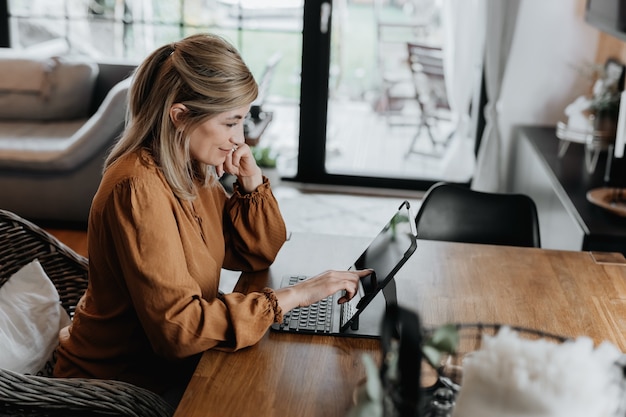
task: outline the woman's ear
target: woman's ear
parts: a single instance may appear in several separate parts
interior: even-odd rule
[[[184,119],[185,113],[189,110],[183,104],[179,103],[175,103],[170,107],[169,114],[171,120],[175,127],[179,127],[182,123]]]

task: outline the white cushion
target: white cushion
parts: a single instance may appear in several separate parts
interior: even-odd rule
[[[0,119],[9,120],[67,120],[88,117],[95,84],[99,70],[98,65],[87,58],[56,57],[35,59],[27,57],[21,58],[16,57],[4,58],[0,57]]]
[[[47,361],[51,358],[58,343],[58,334],[61,328],[69,325],[70,319],[67,313],[60,304],[60,298],[54,285],[47,276],[39,262],[35,260],[24,267],[8,279],[0,289],[0,367],[24,374],[35,374],[44,368]]]
[[[67,55],[70,50],[67,40],[60,38],[48,40],[22,48],[14,47],[16,48],[0,47],[0,58],[13,58],[17,57],[26,58],[24,57],[33,58],[48,58],[58,56]]]

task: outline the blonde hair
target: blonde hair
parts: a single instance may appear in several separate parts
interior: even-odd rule
[[[143,148],[149,151],[176,195],[182,199],[194,199],[196,182],[207,185],[214,167],[191,160],[189,149],[189,135],[199,124],[217,115],[252,103],[258,95],[258,87],[251,72],[235,48],[223,38],[210,34],[195,34],[184,39],[161,47],[148,56],[135,71],[130,89],[125,131],[108,156],[105,162],[105,170],[119,158]],[[182,103],[188,110],[183,115],[182,122],[177,130],[170,118],[169,111],[174,103]]]

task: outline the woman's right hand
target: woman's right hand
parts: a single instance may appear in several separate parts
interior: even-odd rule
[[[343,303],[348,301],[353,298],[357,291],[359,279],[369,275],[374,271],[367,269],[363,270],[347,271],[339,271],[329,270],[289,287],[282,288],[275,290],[275,293],[282,311],[285,313],[297,307],[310,305],[339,291],[345,290],[345,295],[338,299],[339,303]]]

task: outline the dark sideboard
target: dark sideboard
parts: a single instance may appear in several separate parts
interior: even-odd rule
[[[585,167],[585,148],[583,144],[571,143],[563,157],[558,157],[559,140],[556,135],[556,127],[534,126],[518,126],[515,131],[509,191],[527,194],[535,200],[539,214],[542,247],[549,249],[584,250],[619,252],[626,254],[626,218],[610,212],[589,202],[586,197],[587,191],[605,185],[604,179],[608,152],[603,152],[600,156],[595,170],[590,174]]]

